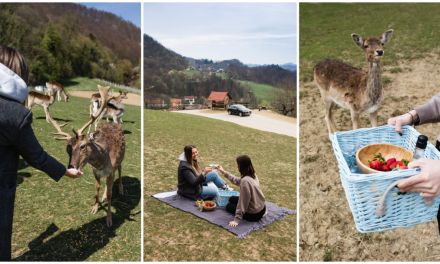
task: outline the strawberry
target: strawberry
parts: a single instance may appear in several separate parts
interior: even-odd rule
[[[381,170],[382,169],[382,165],[380,161],[378,160],[376,160],[370,163],[370,168],[377,170]]]
[[[382,170],[385,171],[391,171],[391,169],[389,165],[382,165]]]
[[[397,163],[400,167],[405,166],[405,164],[401,161],[396,161]]]
[[[399,163],[395,162],[389,165],[391,169],[392,167],[396,168],[398,164]]]
[[[404,170],[408,169],[408,166],[402,166],[400,167],[399,165],[399,170]]]
[[[390,158],[392,159],[388,159],[386,163],[389,165],[394,163],[395,161],[396,163],[396,159],[394,158]]]

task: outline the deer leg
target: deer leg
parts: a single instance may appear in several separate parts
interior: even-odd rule
[[[334,105],[334,103],[332,99],[330,98],[328,98],[324,100],[325,108],[325,118],[327,125],[329,133],[329,137],[331,138],[331,134],[336,131],[337,131],[336,125],[334,123],[333,117],[331,112]]]
[[[372,126],[373,127],[377,127],[377,112],[379,111],[374,111],[376,112],[370,113],[370,118]]]
[[[108,188],[107,184],[106,184],[104,193],[102,198],[101,201],[103,204],[106,200],[107,202],[107,186]]]
[[[112,189],[113,184],[115,175],[114,171],[108,178],[107,176],[106,186],[106,190],[108,202],[107,217],[107,226],[110,227],[112,226],[112,218],[111,207]]]
[[[352,109],[351,111],[351,115],[353,126],[353,130],[355,130],[359,128],[358,124],[359,118],[359,113],[355,112]]]
[[[94,214],[96,214],[99,208],[99,196],[100,182],[100,178],[94,171],[95,179],[95,203],[94,205],[91,213]]]
[[[62,100],[61,99],[60,93],[58,91],[57,95],[58,97],[58,101]]]
[[[49,112],[48,107],[44,107],[44,110],[46,115],[46,119],[47,123],[50,123],[50,116]]]
[[[123,188],[121,174],[121,165],[118,166],[119,180],[119,194],[122,195],[123,195]]]

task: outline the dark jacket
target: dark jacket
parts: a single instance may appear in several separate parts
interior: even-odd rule
[[[195,200],[201,195],[202,191],[202,183],[206,181],[202,174],[197,175],[194,171],[186,161],[181,161],[178,168],[178,189],[177,193],[180,195],[190,199]]]
[[[17,173],[20,154],[29,165],[46,173],[53,179],[58,182],[65,173],[67,169],[60,163],[46,153],[37,140],[31,127],[32,119],[32,112],[18,102],[8,98],[0,96],[0,261],[7,261],[11,259],[11,242],[13,215],[15,195],[17,183]]]

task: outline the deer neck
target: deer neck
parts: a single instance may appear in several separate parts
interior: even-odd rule
[[[109,159],[110,161],[109,154],[105,149],[104,147],[97,143],[93,143],[95,144],[91,144],[92,152],[89,157],[88,162],[91,165],[97,170],[100,171],[104,171],[107,167],[108,163]]]
[[[374,101],[375,101],[381,97],[382,93],[382,84],[381,75],[380,62],[369,62],[371,61],[367,62],[368,67],[366,81],[366,91],[369,95],[370,98]]]
[[[122,97],[120,94],[119,96],[114,98],[115,101],[119,103],[122,101]]]

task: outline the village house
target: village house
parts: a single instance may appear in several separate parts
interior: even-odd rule
[[[219,108],[227,110],[231,101],[232,104],[232,98],[228,92],[216,92],[212,91],[207,100],[211,102],[212,106],[212,109],[217,108]]]
[[[195,101],[195,96],[184,96],[185,103],[192,105]]]
[[[145,100],[145,102],[146,106],[153,107],[163,107],[165,105],[163,100],[159,99],[154,99],[152,100]]]
[[[181,99],[172,99],[171,98],[170,103],[172,107],[177,107],[181,105]]]

